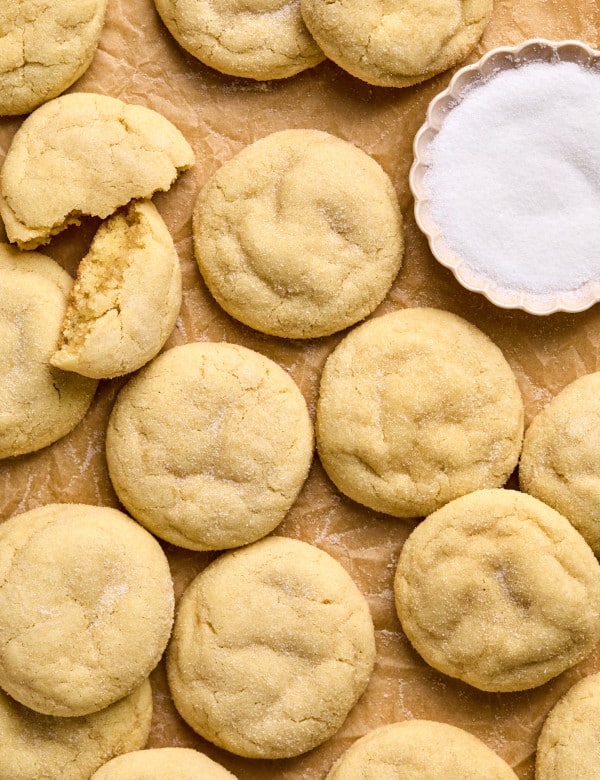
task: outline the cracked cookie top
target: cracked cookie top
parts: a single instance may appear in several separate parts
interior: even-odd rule
[[[301,0],[301,12],[308,29],[327,56],[352,75],[374,85],[404,87],[423,81],[451,67],[462,60],[475,47],[491,15],[494,0],[377,0],[371,3],[360,0]]]
[[[36,451],[60,439],[72,430],[84,416],[93,398],[97,382],[53,367],[50,358],[56,347],[72,281],[68,273],[49,257],[37,252],[22,252],[6,244],[0,244],[0,330],[2,341],[0,356],[0,459]]]
[[[370,314],[384,298],[400,268],[403,248],[402,220],[394,189],[388,176],[372,158],[348,142],[318,130],[302,129],[276,132],[252,144],[222,166],[203,188],[196,203],[193,226],[195,255],[206,284],[220,305],[233,317],[267,334],[292,338],[322,337],[350,326]]]
[[[103,26],[107,2],[102,0],[4,0],[0,6],[0,115],[15,115],[27,113],[46,101],[57,96],[77,80],[91,64]]]
[[[150,531],[174,544],[193,550],[223,549],[243,545],[263,537],[278,525],[294,502],[308,474],[313,454],[313,429],[305,401],[295,382],[280,366],[257,352],[233,344],[198,342],[176,347],[157,357],[124,387],[117,399],[108,424],[106,450],[110,476],[118,496],[130,513]]]
[[[131,518],[112,508],[75,504],[51,504],[17,515],[0,524],[0,686],[17,701],[42,714],[65,716],[85,715],[99,711],[132,692],[146,679],[161,657],[167,643],[173,621],[174,595],[168,562],[158,542]]]
[[[561,514],[529,495],[511,490],[494,489],[478,491],[453,501],[424,520],[409,537],[402,550],[395,578],[395,605],[402,627],[414,647],[432,667],[484,691],[519,691],[539,686],[587,657],[600,639],[600,565],[584,539]]]
[[[176,706],[182,716],[201,736],[236,754],[247,757],[275,759],[300,755],[325,741],[338,730],[368,684],[375,657],[374,631],[368,605],[344,568],[328,554],[307,543],[283,537],[271,537],[240,550],[223,555],[203,571],[188,587],[180,602],[167,659],[168,682]]]
[[[400,517],[423,516],[433,511],[454,498],[477,489],[504,485],[517,463],[523,436],[524,406],[515,377],[498,347],[472,324],[449,312],[428,308],[410,308],[375,318],[351,331],[328,358],[322,374],[316,421],[317,445],[322,464],[337,487],[349,497],[373,509]]]

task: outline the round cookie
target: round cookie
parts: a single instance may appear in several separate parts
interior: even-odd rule
[[[191,749],[181,748],[160,748],[132,752],[114,758],[92,775],[92,780],[235,780],[235,776],[203,754]]]
[[[193,550],[222,549],[244,545],[265,535],[278,525],[294,502],[308,474],[313,454],[313,428],[304,399],[294,381],[280,366],[257,352],[232,344],[199,342],[176,347],[161,354],[120,392],[108,423],[106,451],[110,477],[118,496],[130,513],[149,530],[171,543]]]
[[[593,373],[581,377],[567,386],[534,418],[525,435],[519,470],[521,489],[548,504],[566,517],[584,537],[597,556],[600,555],[600,373]]]
[[[174,597],[168,562],[157,541],[134,521],[115,509],[77,504],[51,504],[14,516],[0,525],[0,686],[15,700],[46,715],[75,716],[97,712],[125,696],[139,686],[157,664],[168,641],[173,619]]]
[[[84,416],[93,398],[97,382],[53,368],[49,361],[58,341],[62,321],[67,305],[67,297],[73,282],[70,276],[55,262],[45,255],[33,252],[24,253],[6,244],[0,244],[0,331],[2,346],[0,357],[0,458],[6,458],[38,450],[60,439],[72,430]]]
[[[180,602],[167,658],[167,675],[172,696],[179,713],[201,736],[236,754],[247,757],[275,759],[296,756],[324,742],[338,730],[368,684],[375,657],[374,629],[367,603],[343,567],[323,551],[304,542],[280,537],[269,537],[243,549],[223,555],[205,569],[188,587]]]
[[[150,684],[147,680],[133,693],[102,710],[87,716],[64,718],[39,714],[19,704],[0,691],[0,733],[2,737],[2,759],[0,763],[0,780],[89,780],[91,774],[107,761],[123,753],[142,748],[146,743],[150,732],[152,713],[152,693]]]
[[[329,356],[322,374],[316,424],[318,453],[330,478],[345,495],[373,509],[399,517],[427,515],[454,498],[474,490],[502,486],[516,466],[523,435],[523,403],[514,375],[499,349],[477,328],[454,314],[434,309],[420,308],[398,311],[371,320],[352,331]]]
[[[300,12],[300,0],[246,0],[242,3],[225,0],[155,0],[155,5],[167,28],[180,45],[200,61],[225,74],[260,80],[279,79],[288,77],[322,62],[325,58],[306,28]]]
[[[350,326],[370,314],[384,298],[401,266],[403,247],[402,220],[394,189],[386,173],[373,159],[348,142],[321,131],[305,129],[278,131],[252,144],[222,166],[203,188],[196,203],[193,224],[195,255],[205,282],[220,305],[231,315],[251,327],[271,335],[293,338],[309,338],[327,335]]]
[[[80,263],[62,328],[59,349],[50,359],[53,366],[94,378],[110,378],[137,370],[156,355],[169,337],[178,316],[182,293],[181,273],[179,260],[171,235],[155,206],[149,201],[134,201],[127,210],[114,215],[100,226],[86,255]]]
[[[71,85],[87,70],[94,56],[104,21],[107,0],[55,0],[51,3],[46,0],[3,0],[0,9],[0,115],[16,115],[30,112],[42,103],[57,96]]]
[[[340,758],[328,773],[326,780],[419,780],[439,780],[443,778],[454,778],[496,780],[516,780],[516,776],[508,764],[476,737],[464,730],[447,724],[425,720],[412,720],[392,724],[378,728],[358,740]]]
[[[326,55],[349,73],[373,85],[403,87],[419,83],[459,63],[477,44],[492,14],[493,0],[392,0],[386,3],[366,3],[361,0],[301,0],[301,12],[308,29]]]
[[[71,93],[50,101],[34,111],[23,123],[12,139],[0,175],[0,212],[9,240],[26,249],[34,248],[48,241],[71,224],[79,224],[82,214],[104,218],[134,198],[147,198],[157,191],[168,190],[180,171],[190,168],[194,162],[193,151],[179,130],[161,114],[142,106],[127,104],[113,97],[90,93]],[[57,186],[57,182],[64,182],[66,186]]]
[[[596,674],[582,679],[563,696],[550,712],[543,726],[537,745],[536,765],[535,776],[536,780],[565,780],[570,777],[579,780],[596,780],[600,775],[600,736],[598,728],[600,717],[600,675]]]
[[[585,658],[600,640],[600,566],[586,542],[564,517],[533,497],[512,490],[481,490],[453,501],[424,520],[409,537],[401,552],[395,580],[396,609],[405,633],[417,651],[432,667],[485,691],[518,691],[541,685]]]

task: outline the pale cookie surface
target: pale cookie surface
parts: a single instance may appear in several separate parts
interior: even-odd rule
[[[191,749],[181,748],[160,748],[155,749],[135,751],[118,757],[110,761],[93,775],[91,780],[235,780],[235,776],[203,754]]]
[[[0,763],[0,780],[88,780],[93,772],[114,757],[132,750],[139,750],[146,744],[150,731],[152,715],[152,693],[150,684],[147,680],[131,694],[99,712],[75,718],[65,718],[39,714],[19,704],[0,691],[0,733],[2,737],[2,759]]]
[[[167,657],[167,670],[170,689],[179,713],[201,736],[236,754],[252,758],[281,758],[299,755],[330,738],[339,728],[367,686],[375,658],[374,631],[368,605],[343,567],[327,554],[306,543],[282,537],[271,537],[238,551],[225,554],[198,575],[182,596]]]
[[[173,348],[159,356],[120,392],[109,421],[106,443],[106,451],[111,480],[120,499],[135,518],[155,534],[172,543],[190,549],[222,549],[243,545],[262,537],[280,523],[295,500],[307,476],[313,453],[313,429],[304,398],[290,376],[278,365],[257,352],[233,344],[199,342]]]
[[[330,478],[345,495],[373,509],[400,517],[427,515],[454,498],[477,489],[502,486],[516,465],[523,436],[523,404],[516,380],[500,350],[477,328],[452,313],[423,308],[398,311],[373,319],[353,330],[328,357],[321,379],[316,428],[319,456]]]
[[[325,780],[457,780],[516,780],[516,776],[508,764],[482,742],[468,732],[448,724],[424,720],[410,720],[389,725],[376,729],[360,739],[335,763]]]
[[[29,112],[47,100],[57,96],[77,80],[91,64],[102,28],[107,4],[104,0],[4,0],[0,6],[0,115],[15,115]]]
[[[12,517],[0,526],[0,686],[20,703],[43,714],[67,716],[86,715],[107,707],[139,686],[158,662],[167,643],[173,619],[174,595],[167,559],[155,539],[130,518],[115,509],[77,504],[52,504]]]
[[[320,63],[325,57],[305,27],[300,11],[300,0],[197,0],[155,0],[156,7],[166,26],[180,45],[200,61],[225,74],[261,80],[285,78]]]
[[[33,252],[24,253],[6,244],[0,244],[0,330],[2,345],[0,356],[0,459],[35,451],[55,442],[73,429],[84,416],[92,400],[96,387],[95,381],[64,372],[51,366],[49,360],[58,342],[61,324],[67,305],[67,298],[73,280],[60,266],[47,256]]]
[[[600,556],[600,372],[581,377],[563,389],[534,419],[526,432],[519,468],[520,485],[523,490],[548,504],[566,517],[584,537],[596,554]]]
[[[325,54],[349,73],[373,85],[404,87],[420,82],[457,64],[473,49],[480,38],[492,12],[493,0],[391,0],[387,2],[366,3],[361,0],[301,0],[301,11],[307,27]]]
[[[0,212],[10,241],[18,243],[22,248],[33,248],[45,242],[71,224],[77,224],[82,214],[105,218],[132,199],[150,197],[155,191],[168,190],[180,171],[193,166],[194,156],[191,148],[178,129],[160,114],[143,106],[127,104],[115,98],[91,93],[74,93],[56,98],[37,109],[23,123],[11,142],[0,175]],[[64,186],[57,187],[57,182],[65,182]]]
[[[66,371],[74,371],[88,377],[109,378],[128,373],[138,369],[156,355],[169,336],[177,318],[181,302],[182,288],[179,260],[171,235],[154,205],[148,201],[132,202],[126,211],[115,214],[102,224],[92,242],[89,252],[80,263],[62,328],[59,349],[51,358],[51,364]]]
[[[567,780],[571,778],[579,780],[597,780],[600,775],[600,675],[596,674],[582,679],[569,690],[550,712],[543,726],[537,745],[535,779],[540,780]]]
[[[395,192],[387,175],[375,161],[353,145],[327,133],[315,130],[287,130],[272,134],[251,145],[221,167],[202,190],[195,209],[193,226],[195,255],[205,281],[217,301],[229,314],[250,326],[271,335],[294,338],[320,337],[347,327],[369,315],[384,298],[400,268],[403,248],[402,220]]]
[[[564,517],[533,497],[513,490],[481,490],[453,501],[424,520],[409,537],[402,550],[395,579],[396,606],[403,629],[416,649],[432,667],[486,691],[517,691],[539,686],[585,658],[600,640],[600,566],[585,541]]]

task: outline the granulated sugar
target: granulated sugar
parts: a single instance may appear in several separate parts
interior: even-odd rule
[[[600,73],[572,63],[533,63],[501,72],[468,92],[462,101],[446,116],[441,130],[430,146],[429,169],[424,180],[432,216],[440,228],[449,247],[472,268],[505,288],[542,294],[576,289],[591,279],[600,278]]]

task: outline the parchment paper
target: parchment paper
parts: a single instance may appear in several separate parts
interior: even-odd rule
[[[344,334],[313,341],[290,341],[263,336],[227,317],[207,293],[192,256],[190,220],[196,194],[209,175],[244,146],[273,131],[293,127],[319,128],[341,136],[371,154],[392,177],[404,213],[406,246],[404,265],[392,290],[376,314],[407,306],[435,306],[460,314],[478,325],[501,347],[517,376],[530,420],[552,396],[579,375],[600,369],[600,306],[581,314],[540,317],[497,309],[479,295],[468,293],[434,260],[414,221],[407,178],[412,159],[412,139],[424,119],[428,101],[448,84],[452,71],[416,87],[402,90],[371,87],[347,75],[330,62],[285,81],[261,83],[223,76],[204,66],[182,50],[163,27],[151,0],[109,0],[106,25],[91,69],[69,91],[95,91],[148,106],[164,114],[180,128],[197,153],[197,165],[155,201],[175,239],[183,268],[184,298],[180,318],[167,346],[198,340],[230,341],[255,349],[282,364],[298,382],[313,412],[323,361]],[[295,506],[276,533],[303,539],[329,552],[345,566],[369,600],[377,632],[377,663],[369,688],[340,731],[330,742],[294,760],[269,761],[244,760],[214,747],[193,733],[178,716],[169,698],[162,663],[152,675],[156,709],[149,746],[190,746],[204,751],[244,780],[321,780],[336,758],[357,738],[379,725],[415,717],[441,720],[469,730],[505,758],[522,778],[533,778],[533,753],[544,717],[559,697],[582,676],[600,670],[600,652],[541,688],[517,694],[485,694],[429,669],[409,646],[400,629],[393,606],[392,578],[401,546],[417,521],[396,520],[364,509],[335,491],[316,458],[309,479]],[[107,475],[103,449],[106,422],[115,396],[125,380],[102,382],[87,418],[66,438],[38,453],[0,462],[0,518],[54,501],[119,506]],[[580,39],[597,48],[600,28],[600,8],[594,0],[497,0],[492,20],[470,62],[497,45],[513,45],[527,38]],[[99,223],[90,220],[56,238],[45,250],[73,274]],[[189,552],[165,544],[178,594],[215,555]],[[22,118],[0,120],[0,153],[2,158]]]

